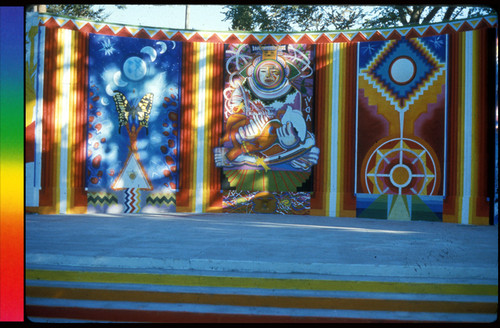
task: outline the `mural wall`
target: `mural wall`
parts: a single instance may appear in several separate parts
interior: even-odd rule
[[[356,169],[357,217],[385,217],[398,220],[420,219],[441,221],[442,198],[445,194],[446,144],[445,134],[447,111],[446,87],[447,83],[447,35],[438,35],[429,37],[362,43],[358,49],[358,81],[356,151]]]
[[[223,133],[219,147],[214,148],[214,157],[216,166],[222,168],[223,210],[229,212],[254,212],[290,214],[294,213],[307,214],[310,208],[311,176],[311,167],[317,163],[320,151],[315,145],[315,137],[313,131],[313,104],[314,70],[313,65],[314,47],[310,45],[285,45],[281,46],[236,44],[227,46],[225,53],[225,78],[223,120]]]
[[[180,73],[182,50],[182,43],[171,41],[160,41],[92,34],[89,37],[89,72],[87,121],[88,128],[86,184],[88,192],[88,212],[126,212],[124,213],[175,211],[175,193],[178,183],[178,132],[180,104]]]
[[[97,23],[47,15],[26,17],[34,23],[27,27],[27,68],[30,100],[27,104],[26,145],[27,196],[27,211],[46,213],[70,213],[211,212],[299,214],[376,218],[394,220],[426,220],[473,224],[489,224],[493,195],[493,161],[487,157],[493,148],[495,93],[494,52],[497,18],[491,17],[414,27],[382,30],[283,34],[179,31]]]

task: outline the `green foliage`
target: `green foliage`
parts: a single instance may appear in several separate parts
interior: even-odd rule
[[[357,28],[376,28],[423,24],[492,14],[496,14],[495,10],[489,7],[455,6],[427,6],[423,5],[405,6],[401,5],[389,6],[316,5],[229,5],[224,7],[225,21],[230,21],[232,30],[251,31],[267,31],[280,32],[334,30],[341,30]]]
[[[82,18],[98,21],[102,21],[106,19],[109,15],[104,14],[105,9],[101,7],[99,8],[94,5],[67,4],[66,4],[52,4],[47,6],[47,13],[52,13],[52,14]],[[123,5],[117,5],[117,9],[123,9],[126,7]]]

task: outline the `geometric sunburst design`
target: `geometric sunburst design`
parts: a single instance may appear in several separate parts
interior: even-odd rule
[[[362,51],[367,52],[369,51],[378,52],[368,66],[360,70],[359,74],[382,95],[385,99],[391,103],[398,112],[405,112],[434,82],[437,78],[445,73],[446,67],[429,48],[426,43],[422,42],[418,39],[397,40],[388,41],[385,46],[372,50],[368,47]],[[442,42],[439,38],[435,38],[433,46],[439,48]]]
[[[436,161],[430,151],[420,142],[406,138],[394,138],[384,142],[369,153],[370,155],[363,167],[365,180],[362,189],[371,194],[425,195],[432,195],[437,193],[440,179],[440,171]]]

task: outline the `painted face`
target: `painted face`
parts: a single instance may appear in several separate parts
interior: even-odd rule
[[[268,89],[274,88],[280,85],[284,78],[284,73],[281,65],[277,61],[271,60],[264,60],[258,64],[256,68],[255,67],[254,77],[257,83],[262,87]]]

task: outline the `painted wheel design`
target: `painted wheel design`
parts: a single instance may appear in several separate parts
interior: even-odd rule
[[[363,188],[365,192],[372,194],[396,194],[419,195],[432,195],[438,193],[440,178],[440,173],[435,154],[429,146],[425,145],[423,141],[418,141],[407,138],[394,138],[381,143],[379,146],[375,145],[368,158],[362,167],[364,175]]]

